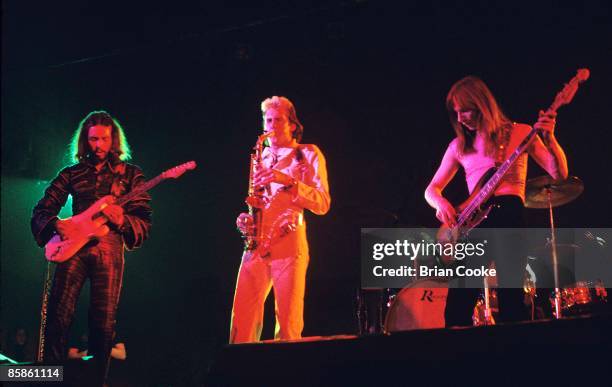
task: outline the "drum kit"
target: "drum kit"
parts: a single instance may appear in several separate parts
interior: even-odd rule
[[[562,289],[560,285],[559,270],[559,250],[575,250],[578,246],[557,243],[554,219],[553,208],[566,204],[576,199],[583,192],[584,188],[582,181],[575,176],[571,176],[564,180],[555,180],[548,175],[531,179],[527,182],[525,207],[536,209],[548,209],[551,236],[549,245],[554,279],[554,292],[551,298],[551,303],[553,307],[553,316],[558,320],[565,314],[580,314],[594,311],[597,305],[607,303],[607,293],[601,281],[580,281]]]
[[[552,262],[552,272],[554,279],[554,290],[550,299],[553,318],[558,319],[565,315],[578,315],[598,312],[607,302],[607,292],[602,280],[581,281],[562,287],[559,276],[559,255],[577,249],[578,245],[557,243],[553,209],[573,201],[583,192],[584,186],[581,180],[576,177],[570,177],[564,180],[555,180],[546,175],[528,180],[526,190],[525,207],[535,209],[547,209],[550,227],[550,238],[546,246],[537,250],[533,255],[550,257]],[[445,326],[444,313],[448,291],[448,284],[434,279],[423,278],[415,281],[395,294],[386,289],[386,315],[381,330],[386,333],[398,331],[417,329],[442,328]],[[498,312],[495,285],[485,277],[482,295],[478,300],[474,308],[473,321],[474,325],[495,325],[495,316]],[[525,295],[533,309],[536,292],[536,285],[527,274],[524,286]]]

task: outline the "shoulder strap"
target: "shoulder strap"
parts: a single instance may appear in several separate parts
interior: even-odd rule
[[[500,134],[499,139],[496,150],[496,159],[495,164],[497,168],[505,161],[506,155],[506,151],[509,144],[511,133],[514,123],[510,123],[503,126],[500,130]]]
[[[303,161],[304,157],[303,150],[302,152],[301,146],[302,148],[301,144],[296,147],[296,152],[295,156],[297,161],[301,163]]]

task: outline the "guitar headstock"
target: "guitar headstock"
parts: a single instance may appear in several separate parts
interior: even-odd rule
[[[190,161],[188,162],[187,162],[169,169],[162,173],[162,177],[166,179],[170,178],[174,178],[175,179],[179,177],[186,172],[186,171],[195,169],[197,165],[195,161]]]
[[[555,111],[561,106],[567,104],[571,102],[577,90],[580,83],[585,81],[589,78],[590,74],[588,69],[584,68],[578,70],[576,75],[567,83],[561,91],[557,94],[553,103],[549,109]]]

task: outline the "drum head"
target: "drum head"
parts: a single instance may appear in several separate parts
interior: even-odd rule
[[[420,329],[445,328],[445,323],[444,315],[448,291],[448,283],[444,281],[438,281],[423,279],[414,282],[400,291],[395,298],[387,313],[385,321],[385,332],[391,332]]]

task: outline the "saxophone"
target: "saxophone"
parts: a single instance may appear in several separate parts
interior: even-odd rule
[[[246,231],[243,235],[245,246],[245,250],[254,250],[261,246],[263,232],[262,219],[262,210],[268,201],[264,194],[266,187],[255,187],[254,182],[254,175],[257,169],[261,166],[264,141],[269,137],[273,135],[273,132],[268,132],[259,136],[253,148],[250,160],[249,182],[248,195],[245,201],[248,206],[248,212],[252,219],[252,223],[248,225]]]

